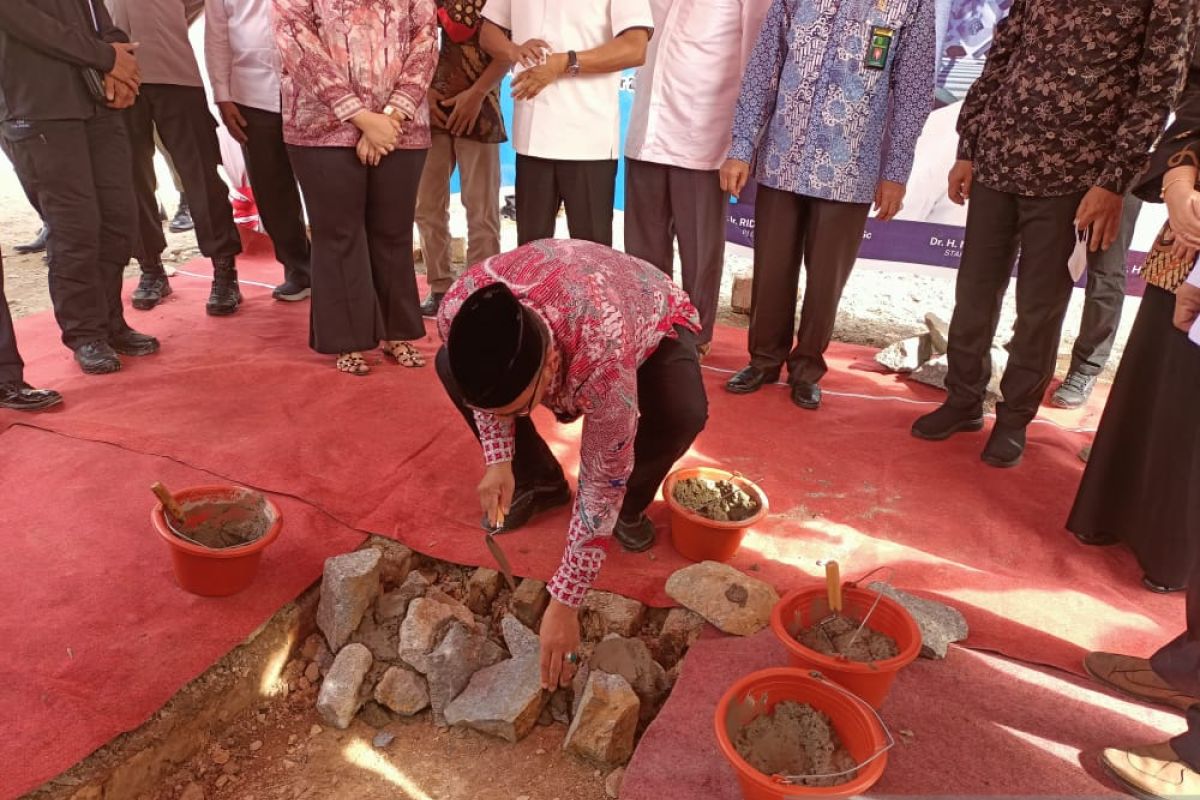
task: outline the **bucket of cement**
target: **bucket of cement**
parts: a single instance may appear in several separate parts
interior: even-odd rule
[[[745,800],[785,800],[789,798],[848,797],[863,794],[877,782],[886,768],[888,751],[895,743],[872,706],[817,672],[792,668],[774,668],[753,673],[736,682],[719,701],[713,720],[719,748],[735,771]]]
[[[740,475],[709,467],[676,469],[664,482],[663,493],[671,513],[671,537],[674,548],[684,557],[696,562],[709,561],[727,562],[736,553],[747,531],[765,517],[768,512],[767,495],[754,482]]]
[[[270,499],[258,492],[235,486],[200,486],[181,490],[174,497],[185,513],[187,524],[183,531],[169,523],[161,503],[156,504],[151,513],[151,524],[170,549],[175,576],[182,589],[201,596],[228,596],[248,588],[256,575],[263,551],[279,536],[283,521],[278,508]]]

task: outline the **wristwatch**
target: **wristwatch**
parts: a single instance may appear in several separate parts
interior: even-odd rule
[[[579,75],[581,68],[578,59],[578,54],[572,50],[567,53],[568,62],[566,72],[568,75],[573,77]]]
[[[387,116],[402,120],[403,116],[399,109],[389,104],[385,106],[382,113]]]

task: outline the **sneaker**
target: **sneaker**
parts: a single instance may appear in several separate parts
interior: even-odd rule
[[[301,301],[307,298],[311,295],[311,287],[307,286],[302,286],[286,279],[285,282],[275,287],[272,293],[272,297],[277,300],[287,302],[296,302]]]
[[[1051,399],[1052,405],[1059,408],[1070,409],[1078,408],[1087,402],[1097,381],[1097,375],[1087,375],[1074,370],[1069,372],[1063,382],[1054,392]]]
[[[13,250],[18,254],[32,254],[46,251],[49,233],[49,227],[44,224],[32,241],[22,244],[16,245]]]
[[[236,312],[242,300],[234,258],[213,259],[214,269],[214,275],[210,295],[206,304],[206,313],[211,316],[228,316]]]
[[[57,391],[42,389],[36,389],[24,382],[16,383],[0,384],[0,408],[21,411],[37,411],[57,405],[62,402],[62,397]]]
[[[140,333],[132,329],[127,328],[123,333],[109,338],[108,343],[117,354],[128,356],[143,356],[152,354],[158,351],[160,347],[159,340],[155,337]]]
[[[942,441],[959,432],[974,432],[982,429],[984,423],[981,408],[964,409],[944,404],[937,410],[921,417],[913,424],[911,432],[914,437],[932,441]]]
[[[427,298],[422,303],[420,307],[423,316],[429,318],[435,318],[440,310],[440,306],[446,293],[431,292]]]
[[[107,374],[121,370],[121,362],[115,350],[105,340],[98,340],[84,344],[74,350],[74,357],[85,374]]]
[[[999,468],[1009,468],[1017,466],[1021,462],[1026,444],[1026,427],[1008,427],[997,423],[992,432],[985,448],[981,454],[981,460],[991,466]]]
[[[166,297],[172,293],[172,289],[165,274],[160,272],[143,272],[138,285],[132,293],[131,304],[136,310],[149,310],[154,308]]]
[[[170,221],[168,226],[168,230],[173,233],[180,233],[193,230],[195,226],[193,219],[190,213],[190,207],[185,197],[181,196],[176,213]]]

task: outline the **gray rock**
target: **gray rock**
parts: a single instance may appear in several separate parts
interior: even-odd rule
[[[531,629],[535,630],[539,628],[541,618],[547,607],[550,599],[545,583],[527,577],[520,583],[510,599],[510,610],[522,624]]]
[[[575,716],[564,743],[564,749],[592,761],[606,765],[620,765],[626,763],[632,755],[639,717],[640,701],[628,682],[621,676],[593,670],[589,677]]]
[[[381,731],[373,738],[372,742],[373,746],[379,749],[387,748],[395,738],[395,734],[388,731]]]
[[[656,643],[656,660],[668,669],[677,664],[687,651],[699,637],[707,623],[703,617],[695,612],[685,608],[672,608],[668,613]]]
[[[380,572],[382,584],[386,587],[392,587],[401,585],[415,565],[416,555],[410,548],[396,541],[377,537],[371,546],[381,552]]]
[[[590,640],[600,640],[611,633],[624,637],[636,636],[645,620],[646,609],[643,604],[635,600],[607,592],[588,591],[580,610],[581,628],[583,637]]]
[[[467,596],[466,603],[472,612],[485,616],[490,614],[492,604],[498,595],[503,585],[503,576],[495,570],[481,566],[473,572],[467,584]]]
[[[404,619],[411,601],[424,595],[431,585],[428,579],[419,572],[410,572],[400,587],[382,595],[376,604],[374,615],[376,621],[381,623],[389,619],[397,618]]]
[[[384,728],[392,722],[392,717],[388,710],[378,703],[374,701],[368,701],[362,707],[358,715],[359,719],[371,727],[377,729]]]
[[[362,643],[369,648],[376,660],[393,661],[398,657],[399,630],[403,620],[399,618],[386,619],[381,623],[376,622],[372,614],[365,614],[358,628],[350,637],[350,642]]]
[[[401,659],[420,670],[422,657],[428,654],[435,646],[452,621],[457,619],[473,632],[475,625],[474,617],[466,607],[453,601],[448,602],[428,597],[421,597],[412,601],[400,630],[399,639],[399,654]]]
[[[321,591],[316,620],[332,651],[338,652],[361,622],[364,614],[378,596],[380,585],[380,550],[369,548],[329,558],[325,562]]]
[[[771,586],[722,563],[707,561],[680,569],[669,578],[666,587],[667,594],[678,603],[698,613],[722,631],[735,635],[748,636],[762,630],[769,622],[771,611],[780,598]]]
[[[434,724],[441,727],[446,725],[445,708],[465,690],[474,674],[480,670],[498,663],[505,658],[504,649],[481,634],[474,634],[458,621],[452,621],[440,644],[428,655],[413,658],[414,666],[426,676]]]
[[[605,780],[605,788],[606,796],[612,800],[616,800],[620,797],[620,793],[625,775],[625,767],[618,767],[609,774]]]
[[[403,716],[413,716],[430,705],[430,697],[426,679],[412,671],[398,667],[390,667],[375,688],[374,697],[376,702]]]
[[[671,684],[665,669],[654,660],[648,647],[642,640],[612,636],[596,646],[589,663],[591,670],[620,675],[628,682],[638,696],[641,706],[640,711],[641,721],[648,723],[657,713],[670,690]]]
[[[931,339],[929,334],[924,334],[896,342],[881,350],[875,357],[876,362],[890,371],[898,373],[910,373],[933,356]]]
[[[932,348],[935,354],[945,354],[948,348],[949,328],[949,323],[931,311],[925,314],[924,320],[930,339]]]
[[[943,354],[922,364],[917,368],[910,372],[908,376],[910,380],[940,389],[945,389],[945,380],[948,369],[948,357]]]
[[[939,602],[915,596],[896,588],[885,582],[877,581],[866,586],[870,591],[881,591],[904,606],[914,618],[920,628],[922,639],[921,657],[933,659],[945,658],[950,643],[965,640],[969,634],[968,625],[963,615],[956,609]]]
[[[463,726],[513,742],[519,741],[535,727],[547,698],[541,687],[539,638],[509,615],[503,621],[505,638],[514,657],[476,672],[465,690],[446,708],[445,719],[448,724]]]
[[[342,729],[347,728],[360,707],[360,690],[373,661],[370,651],[362,644],[349,644],[341,649],[321,686],[317,702],[317,710],[325,724]]]

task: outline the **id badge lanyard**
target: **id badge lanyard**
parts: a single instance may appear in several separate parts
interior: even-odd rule
[[[896,29],[886,25],[870,23],[869,30],[867,51],[864,61],[864,66],[869,69],[878,70],[884,70],[889,62],[896,35]],[[882,15],[886,12],[889,0],[877,0],[874,7]]]

